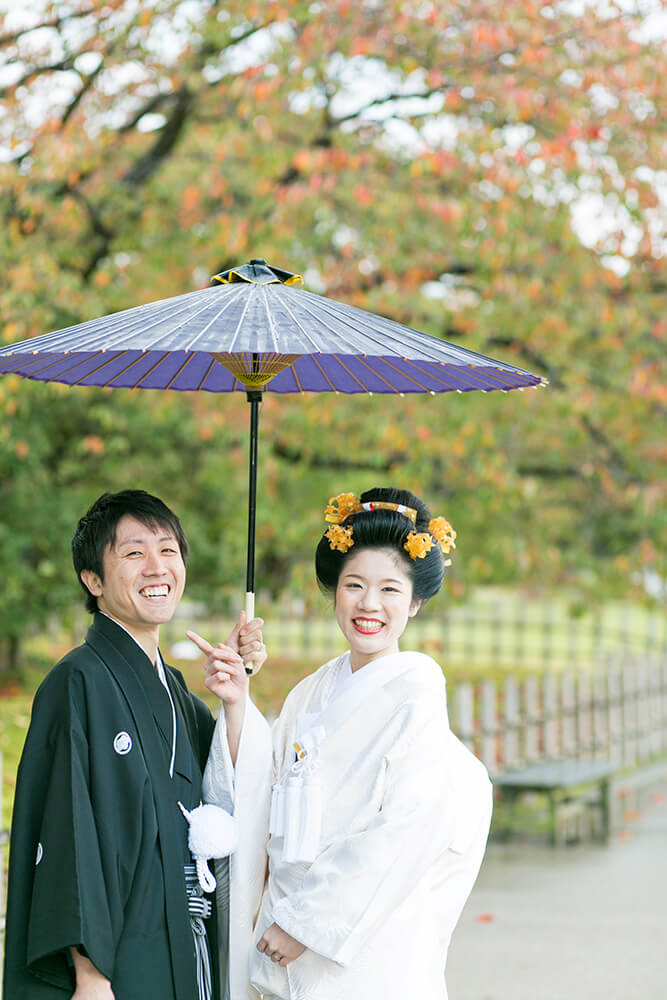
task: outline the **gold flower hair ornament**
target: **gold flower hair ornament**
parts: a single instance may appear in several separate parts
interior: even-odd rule
[[[343,553],[347,552],[354,544],[352,527],[345,528],[337,524],[332,524],[325,533],[325,537],[329,540],[331,550],[337,550]]]
[[[325,510],[325,521],[335,524],[339,524],[352,514],[358,512],[362,509],[361,505],[356,495],[352,493],[344,493],[330,498],[327,506]]]
[[[432,548],[434,543],[433,537],[428,533],[422,532],[418,533],[411,531],[408,535],[403,547],[407,552],[411,559],[415,560],[419,558],[424,558]]]
[[[415,525],[417,516],[417,510],[405,505],[387,501],[367,501],[362,503],[354,493],[343,493],[330,499],[325,510],[325,521],[339,525],[348,517],[355,513],[370,512],[377,510],[386,510],[398,512],[409,518]]]
[[[343,493],[329,499],[325,512],[325,520],[331,524],[325,534],[331,549],[346,553],[354,544],[353,527],[342,527],[342,523],[353,514],[378,510],[390,510],[403,514],[416,525],[417,513],[415,509],[404,505],[386,501],[373,501],[361,502],[354,493]],[[410,532],[403,547],[412,559],[423,558],[429,553],[436,541],[446,556],[455,546],[456,532],[444,517],[435,517],[429,523],[428,532]],[[451,560],[447,559],[445,565],[451,565]]]
[[[444,517],[436,517],[429,522],[429,531],[417,533],[412,530],[408,535],[404,547],[411,559],[424,558],[431,550],[435,540],[439,545],[446,556],[455,546],[456,532]],[[444,561],[446,566],[451,565],[451,558]]]
[[[440,545],[444,554],[448,554],[454,548],[456,548],[455,541],[457,534],[445,517],[440,516],[433,519],[429,522],[429,532],[433,535]]]

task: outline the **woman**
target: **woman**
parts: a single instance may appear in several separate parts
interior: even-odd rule
[[[245,676],[208,656],[206,684],[224,700],[203,787],[208,800],[235,812],[241,847],[230,859],[229,990],[232,998],[264,996],[265,1000],[446,1000],[444,972],[449,939],[476,877],[483,856],[491,815],[491,788],[484,766],[452,735],[447,718],[445,683],[440,667],[427,655],[399,651],[399,642],[411,617],[440,589],[455,534],[444,518],[431,519],[427,506],[410,492],[376,488],[357,498],[348,493],[332,499],[325,515],[330,524],[316,550],[316,573],[322,589],[333,595],[336,618],[350,649],[301,681],[289,695],[273,731],[271,768],[266,724],[246,696]],[[268,876],[264,878],[268,820]]]

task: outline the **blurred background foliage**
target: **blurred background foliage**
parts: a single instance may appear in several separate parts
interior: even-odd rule
[[[565,587],[579,604],[614,596],[658,597],[665,577],[664,454],[665,219],[667,215],[664,31],[657,4],[542,4],[526,0],[451,2],[216,2],[212,0],[30,0],[0,18],[0,335],[7,343],[206,285],[211,274],[257,256],[305,276],[306,287],[538,372],[551,380],[546,390],[421,398],[267,397],[262,407],[258,538],[260,603],[299,597],[308,612],[315,598],[311,563],[328,495],[384,483],[413,487],[460,532],[448,594],[461,599],[474,584],[510,584],[544,591]],[[0,381],[0,663],[16,667],[21,639],[56,613],[69,615],[76,590],[67,553],[75,521],[101,491],[139,486],[163,496],[180,514],[192,543],[189,595],[213,609],[239,604],[244,579],[248,409],[240,396],[64,389],[4,376]]]

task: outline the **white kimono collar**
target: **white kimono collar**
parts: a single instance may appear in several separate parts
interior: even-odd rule
[[[340,685],[336,684],[341,669],[351,656],[347,651],[335,664],[337,669],[324,694],[324,705],[319,713],[302,713],[297,719],[297,728],[294,746],[296,761],[284,770],[273,790],[271,807],[270,834],[275,837],[283,837],[283,860],[289,862],[312,862],[317,855],[320,843],[322,816],[322,795],[318,773],[320,766],[320,748],[329,733],[333,733],[356,712],[376,692],[413,665],[413,657],[423,654],[392,654],[373,660],[344,680]]]

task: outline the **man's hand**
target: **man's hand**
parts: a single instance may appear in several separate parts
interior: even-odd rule
[[[110,981],[99,972],[92,963],[75,948],[71,948],[70,952],[74,962],[76,977],[76,988],[71,1000],[114,1000],[114,994],[112,990]]]
[[[288,965],[305,952],[306,946],[292,937],[274,922],[264,933],[257,945],[257,949],[277,964],[284,967]]]
[[[262,628],[265,622],[260,618],[253,618],[250,622],[246,622],[246,613],[243,609],[239,616],[239,620],[227,639],[226,645],[238,652],[246,666],[252,668],[252,676],[257,675],[267,658],[267,653],[263,641]]]
[[[204,666],[206,687],[227,705],[234,706],[244,704],[249,685],[242,658],[237,649],[230,645],[220,643],[214,647],[205,639],[193,631],[185,631],[187,635],[207,657]]]

